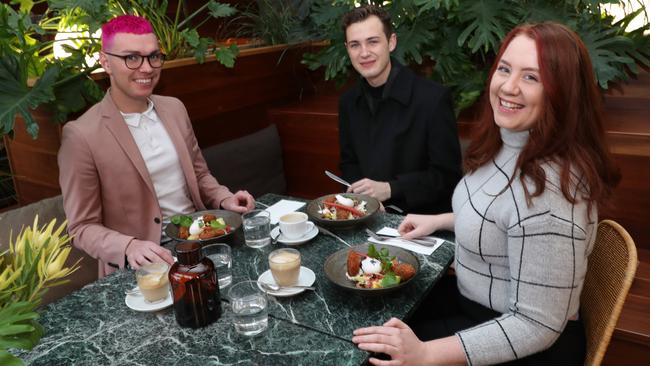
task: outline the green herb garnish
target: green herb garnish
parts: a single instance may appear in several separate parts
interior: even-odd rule
[[[378,251],[374,245],[370,244],[368,248],[367,256],[380,260],[382,266],[382,270],[385,274],[392,273],[392,267],[393,263],[392,262],[395,258],[395,256],[390,256],[389,252],[387,248],[383,248]]]
[[[224,229],[226,228],[226,224],[223,218],[216,218],[218,219],[214,220],[209,223],[212,228],[215,229],[219,230],[220,229]]]
[[[383,288],[394,286],[399,284],[400,282],[400,277],[395,275],[394,271],[390,271],[385,273],[380,283]]]
[[[172,216],[170,220],[172,224],[188,227],[192,226],[193,220],[191,216],[181,215],[174,215],[176,216]]]

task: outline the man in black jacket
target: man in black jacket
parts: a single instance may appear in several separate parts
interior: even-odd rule
[[[346,47],[353,66],[361,76],[359,83],[341,97],[339,107],[339,125],[341,156],[340,168],[345,179],[353,183],[348,192],[367,194],[376,198],[386,205],[394,205],[409,213],[438,213],[451,211],[451,198],[454,188],[462,175],[460,163],[460,151],[455,118],[448,90],[435,82],[422,78],[389,56],[397,44],[396,34],[392,30],[389,14],[375,6],[364,6],[352,10],[343,17],[343,27],[346,37]]]

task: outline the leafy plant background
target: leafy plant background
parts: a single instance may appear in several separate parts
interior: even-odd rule
[[[38,125],[31,111],[44,104],[51,113],[55,122],[64,123],[70,114],[81,111],[88,105],[97,102],[104,94],[89,74],[100,66],[87,64],[86,57],[100,51],[100,40],[90,35],[95,33],[103,23],[115,15],[129,13],[142,15],[151,21],[155,31],[161,41],[161,48],[172,58],[194,56],[198,62],[203,62],[208,51],[212,52],[221,63],[228,67],[233,67],[238,51],[237,46],[218,46],[212,38],[201,37],[196,29],[209,19],[230,16],[237,12],[235,8],[214,0],[206,1],[196,10],[188,13],[184,0],[177,0],[173,19],[168,16],[168,0],[111,0],[107,1],[79,0],[12,0],[7,4],[0,4],[0,96],[0,134],[13,134],[15,115],[20,114],[25,122],[27,132],[35,138],[38,134]],[[63,46],[72,55],[63,59],[55,59],[52,50],[56,42],[54,38],[57,32],[73,26],[89,35],[75,41],[75,47]],[[35,6],[43,6],[46,10],[43,14],[35,15],[32,11]]]
[[[65,232],[66,222],[56,227],[56,219],[39,227],[37,215],[32,226],[25,227],[15,238],[10,238],[9,249],[0,254],[0,365],[6,366],[23,365],[22,361],[7,351],[12,348],[30,350],[38,343],[44,331],[42,326],[37,322],[38,316],[37,309],[45,292],[50,288],[69,282],[66,278],[79,268],[79,261],[67,268],[65,263],[70,253],[71,249],[68,236]]]
[[[556,21],[569,26],[581,36],[590,53],[599,85],[605,90],[615,81],[628,79],[629,75],[638,73],[638,64],[650,67],[650,37],[643,34],[649,30],[647,11],[640,0],[631,0],[642,5],[637,11],[616,22],[612,16],[603,12],[603,4],[627,3],[631,1],[599,0],[399,0],[393,1],[311,0],[311,19],[322,38],[330,41],[330,45],[317,53],[306,55],[303,62],[312,69],[324,68],[325,79],[347,80],[351,68],[344,45],[344,37],[340,21],[342,15],[359,3],[381,5],[390,12],[398,39],[398,47],[392,55],[401,62],[412,65],[432,65],[429,73],[431,78],[451,88],[454,94],[456,109],[461,110],[473,104],[483,91],[489,66],[494,59],[502,38],[516,25],[527,22]],[[630,32],[624,30],[635,17],[645,17],[645,26]]]

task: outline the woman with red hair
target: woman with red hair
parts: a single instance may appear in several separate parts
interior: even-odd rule
[[[607,199],[620,178],[605,146],[600,96],[586,46],[573,31],[558,23],[523,24],[512,30],[505,38],[490,73],[483,109],[473,141],[468,148],[464,163],[467,172],[454,191],[452,213],[430,216],[408,215],[398,229],[406,239],[426,235],[437,230],[454,230],[456,235],[455,278],[452,295],[444,296],[435,288],[431,295],[445,304],[436,308],[425,302],[411,320],[412,328],[395,318],[380,326],[357,329],[352,339],[361,349],[388,354],[393,360],[369,359],[374,365],[444,365],[448,364],[579,365],[584,364],[585,338],[579,315],[579,300],[587,267],[587,260],[595,239],[598,216],[596,207]]]

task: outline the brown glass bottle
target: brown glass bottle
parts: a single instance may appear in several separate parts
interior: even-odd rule
[[[176,245],[176,252],[178,260],[171,268],[169,272],[169,280],[173,293],[175,317],[179,325],[185,327],[197,328],[205,326],[217,320],[221,315],[221,309],[220,296],[216,273],[212,261],[204,257],[199,243],[193,242],[184,242]]]

